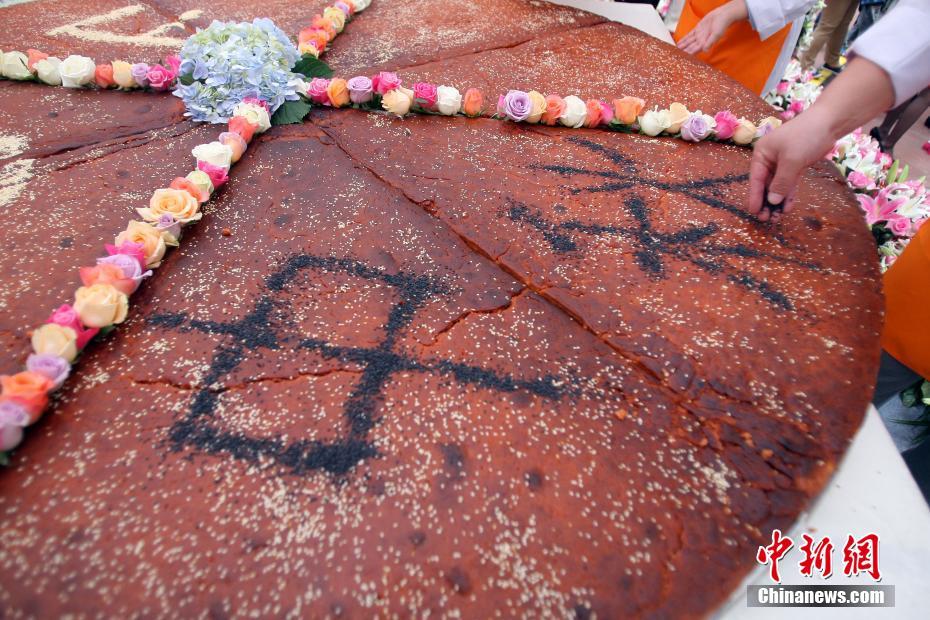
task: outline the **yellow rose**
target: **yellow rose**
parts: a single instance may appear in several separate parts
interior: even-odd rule
[[[80,287],[75,293],[75,300],[73,307],[85,326],[93,328],[102,328],[111,325],[121,323],[125,320],[128,313],[128,298],[126,294],[118,290],[112,284],[95,284],[91,286]]]
[[[59,356],[71,363],[77,355],[77,348],[76,344],[77,336],[73,329],[49,322],[34,330],[31,339],[32,348],[36,354],[46,354]]]
[[[544,95],[536,91],[530,91],[528,94],[531,104],[531,111],[529,116],[527,117],[526,122],[535,124],[539,122],[543,114],[546,110],[546,100]]]
[[[124,61],[112,61],[113,75],[113,79],[120,88],[126,89],[130,89],[138,87],[138,85],[133,77],[131,73],[131,64]]]
[[[167,249],[167,236],[150,224],[144,222],[130,221],[126,230],[122,232],[116,237],[115,244],[119,245],[127,241],[142,244],[147,267],[154,268],[158,267]]]
[[[382,99],[382,107],[387,111],[400,117],[402,117],[408,113],[414,100],[413,91],[402,87],[399,87],[386,93]]]
[[[666,131],[671,134],[679,133],[682,124],[687,120],[690,115],[689,111],[683,104],[675,102],[677,103],[672,103],[669,109],[671,123]]]
[[[200,170],[193,170],[185,177],[203,192],[209,196],[213,193],[214,189],[212,181],[206,173]]]
[[[154,223],[158,222],[161,216],[167,214],[172,216],[176,221],[185,224],[201,219],[202,215],[199,211],[199,202],[188,191],[177,189],[163,189],[156,189],[150,200],[149,208],[140,208],[136,210],[144,220]]]
[[[309,54],[313,56],[318,58],[320,53],[318,48],[314,44],[310,42],[305,42],[298,45],[298,50],[303,54]]]
[[[328,7],[323,12],[323,17],[331,22],[337,33],[339,33],[343,31],[345,25],[346,17],[344,13],[339,9],[335,7]]]
[[[752,142],[756,135],[757,128],[753,123],[744,118],[740,118],[732,136],[733,142],[740,145],[747,145]]]

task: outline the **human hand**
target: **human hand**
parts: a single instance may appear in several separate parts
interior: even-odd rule
[[[700,20],[697,25],[680,40],[677,45],[681,50],[689,54],[693,54],[707,51],[719,40],[730,25],[737,21],[748,19],[748,11],[745,0],[733,0],[711,11]]]
[[[783,213],[791,211],[799,180],[805,168],[825,156],[833,146],[835,142],[829,127],[812,108],[763,137],[755,144],[750,169],[750,187],[749,212],[757,216],[760,220],[777,222]]]

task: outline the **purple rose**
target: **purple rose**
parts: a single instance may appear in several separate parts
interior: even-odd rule
[[[341,11],[348,17],[350,16],[351,10],[348,5],[343,2],[336,2],[333,6]]]
[[[43,375],[53,382],[51,390],[57,390],[61,386],[68,376],[70,372],[70,365],[68,361],[63,358],[56,355],[48,354],[33,354],[28,357],[26,365],[28,370]]]
[[[4,427],[15,426],[22,427],[29,424],[30,416],[27,410],[18,403],[11,401],[0,401],[0,428]],[[10,448],[0,448],[0,450],[6,450]]]
[[[152,274],[150,270],[143,273],[142,267],[134,256],[118,253],[109,256],[97,259],[97,265],[110,264],[116,266],[122,270],[124,277],[139,280]]]
[[[166,232],[176,240],[180,238],[181,232],[181,224],[171,215],[166,213],[161,215],[158,221],[155,225],[156,229],[162,232]]]
[[[711,123],[709,122],[708,117],[700,113],[693,113],[683,123],[680,130],[682,139],[695,142],[699,142],[705,139],[709,136],[712,129]]]
[[[130,71],[133,78],[140,87],[147,87],[149,84],[148,74],[150,69],[149,65],[145,63],[136,63],[131,66]]]
[[[515,122],[521,122],[527,119],[532,111],[532,103],[530,97],[526,92],[511,89],[503,99],[502,111],[506,117]]]
[[[11,450],[17,446],[22,440],[23,436],[23,430],[22,426],[16,425],[4,425],[0,422],[0,452],[3,452]]]
[[[353,103],[360,104],[366,103],[372,100],[373,94],[373,87],[372,80],[365,76],[356,76],[347,81],[347,86],[349,90],[350,99]]]

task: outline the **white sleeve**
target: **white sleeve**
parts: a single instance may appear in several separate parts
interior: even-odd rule
[[[897,106],[930,85],[930,3],[926,0],[902,0],[854,42],[851,53],[869,60],[881,67],[891,77]]]
[[[745,0],[751,25],[759,34],[760,38],[764,40],[776,33],[789,23],[803,16],[816,0]]]

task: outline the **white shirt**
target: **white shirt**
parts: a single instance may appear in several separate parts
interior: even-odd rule
[[[810,7],[814,4],[815,0],[745,0],[749,16],[749,20],[754,30],[758,32],[761,39],[764,40],[776,33],[789,23],[804,16]]]
[[[867,59],[879,66],[888,74],[893,83],[896,107],[930,85],[930,0],[900,0],[893,8],[854,42],[850,53]]]
[[[783,44],[778,58],[760,94],[764,95],[775,87],[783,76],[785,69],[791,58],[803,24],[803,18],[810,7],[814,4],[815,0],[745,0],[751,26],[758,32],[760,39],[764,40],[781,30],[789,23],[793,23],[792,28]]]

